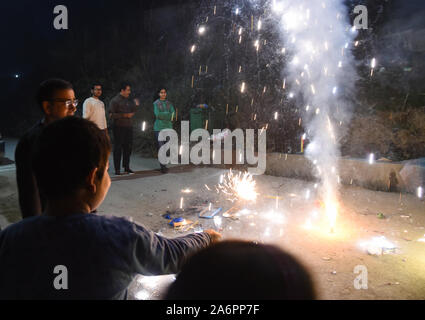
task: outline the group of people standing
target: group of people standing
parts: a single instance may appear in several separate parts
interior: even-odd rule
[[[211,229],[171,239],[164,237],[125,217],[99,215],[95,213],[104,200],[111,185],[108,169],[111,144],[108,134],[104,103],[100,99],[103,89],[98,83],[92,87],[92,97],[84,102],[84,119],[74,116],[78,102],[71,84],[65,80],[53,79],[42,83],[37,93],[37,101],[45,117],[21,138],[15,153],[17,182],[20,206],[23,219],[0,231],[0,299],[126,299],[128,287],[137,274],[152,275],[180,273],[164,298],[172,299],[314,299],[315,295],[310,275],[297,260],[276,247],[240,241],[227,241],[217,245],[221,234]],[[131,86],[125,83],[117,96],[112,99],[109,113],[113,121],[115,171],[119,173],[122,151],[124,171],[131,173],[129,165],[132,136],[132,119],[139,104],[137,100],[130,101]],[[171,128],[174,117],[174,107],[166,99],[166,89],[161,89],[153,107],[156,118],[154,129],[157,138],[161,130]],[[207,274],[209,278],[205,282],[205,270],[214,270]]]
[[[122,83],[120,87],[120,92],[110,101],[109,116],[113,123],[112,129],[114,146],[113,153],[115,175],[121,175],[121,160],[125,175],[134,173],[130,166],[130,158],[132,150],[133,136],[133,118],[140,104],[138,99],[130,100],[131,88],[130,83]],[[167,89],[161,88],[158,92],[158,98],[153,104],[155,117],[154,130],[155,138],[157,142],[158,150],[162,146],[164,142],[158,140],[159,132],[164,129],[172,129],[175,115],[175,109],[171,102],[167,100]],[[92,97],[86,99],[83,105],[83,117],[97,124],[100,129],[108,135],[105,107],[104,103],[100,99],[102,92],[102,87],[99,83],[92,86]],[[168,173],[166,166],[160,163],[161,173]]]

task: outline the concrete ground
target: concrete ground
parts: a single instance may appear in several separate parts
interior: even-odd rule
[[[425,236],[425,203],[413,195],[372,191],[356,187],[341,186],[340,210],[335,231],[329,234],[329,227],[322,219],[321,207],[313,183],[301,180],[263,175],[255,178],[259,195],[256,203],[240,202],[237,220],[223,217],[221,226],[214,225],[214,220],[201,219],[188,208],[192,206],[206,206],[221,207],[224,211],[235,205],[214,190],[225,170],[216,168],[182,167],[172,168],[169,174],[163,175],[156,171],[158,165],[155,159],[143,159],[133,155],[131,162],[133,170],[141,172],[130,176],[112,177],[112,184],[106,199],[99,209],[97,214],[109,214],[121,216],[131,216],[134,220],[165,236],[176,237],[185,233],[171,228],[162,216],[168,211],[175,217],[180,216],[199,224],[194,229],[220,228],[224,239],[240,238],[260,242],[275,244],[295,255],[311,271],[320,299],[425,299],[425,242],[417,241]],[[1,227],[20,220],[14,168],[10,167],[6,170],[0,166],[0,223]],[[138,277],[130,287],[130,299],[159,299],[170,282],[174,279],[173,275],[158,277]],[[380,255],[370,255],[360,247],[360,243],[382,235],[397,247],[391,253]],[[355,277],[354,268],[360,265],[366,267],[368,275],[367,289],[356,289],[354,285]],[[178,210],[183,197],[183,211]],[[307,200],[307,190],[311,191]],[[310,225],[305,224],[310,218]]]

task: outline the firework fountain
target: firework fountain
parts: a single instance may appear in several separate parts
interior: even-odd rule
[[[351,108],[349,98],[352,94],[356,75],[353,56],[350,50],[359,43],[354,41],[357,34],[356,28],[350,25],[348,11],[342,0],[311,1],[307,0],[283,0],[255,1],[231,2],[231,13],[232,17],[230,36],[239,46],[236,53],[245,59],[235,59],[240,65],[234,67],[237,75],[233,80],[240,82],[233,85],[240,96],[238,100],[245,112],[249,110],[244,99],[250,101],[253,118],[257,122],[257,111],[263,122],[260,127],[268,128],[269,122],[280,120],[279,112],[265,109],[263,104],[269,104],[262,100],[267,94],[276,96],[280,103],[277,107],[286,112],[292,104],[296,113],[300,113],[298,127],[305,130],[301,135],[301,150],[313,164],[316,177],[320,180],[318,195],[331,230],[334,230],[339,207],[338,185],[340,181],[338,168],[339,142],[350,118]],[[214,4],[212,13],[197,26],[200,37],[205,37],[206,27],[222,10],[230,8],[228,3],[222,8]],[[281,69],[277,75],[270,72],[262,77],[257,76],[264,70],[260,60],[268,62],[264,69]],[[194,44],[190,48],[191,56],[198,45]],[[243,42],[252,42],[253,46],[243,46]],[[241,51],[240,49],[251,50],[255,55]],[[377,64],[373,59],[371,74]],[[304,144],[306,139],[310,142],[304,150]],[[252,57],[258,63],[248,63]],[[277,87],[278,78],[281,84]],[[244,66],[240,60],[246,61]]]
[[[339,155],[338,137],[342,134],[340,129],[349,118],[350,106],[346,99],[347,93],[351,92],[355,78],[355,71],[353,67],[353,57],[350,50],[357,32],[349,23],[347,9],[341,0],[313,1],[286,0],[286,1],[273,1],[273,7],[275,12],[281,19],[282,34],[289,44],[289,51],[294,55],[286,70],[289,81],[293,84],[291,90],[299,95],[305,104],[304,121],[310,143],[306,150],[306,155],[315,166],[315,174],[320,180],[319,196],[323,201],[324,207],[332,231],[335,226],[338,209],[338,186],[339,180],[337,159]]]

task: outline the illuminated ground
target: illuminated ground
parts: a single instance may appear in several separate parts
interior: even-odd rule
[[[394,193],[376,192],[355,187],[341,187],[342,203],[335,234],[329,234],[326,222],[323,228],[319,227],[321,205],[315,199],[314,183],[299,180],[268,176],[255,177],[259,194],[256,204],[244,203],[238,220],[222,218],[223,238],[240,238],[274,243],[291,252],[309,268],[315,280],[320,299],[425,299],[425,242],[417,241],[425,235],[425,202],[412,195]],[[136,221],[167,236],[174,237],[182,234],[168,226],[162,215],[168,210],[172,212],[179,208],[183,196],[183,209],[193,205],[206,206],[211,202],[213,206],[228,209],[233,205],[224,197],[216,193],[214,188],[224,170],[209,168],[174,168],[172,173],[162,175],[154,171],[113,181],[107,198],[99,210],[99,214],[130,216]],[[1,172],[0,222],[3,227],[9,223],[19,220],[14,171]],[[169,277],[140,278],[142,284],[136,281],[131,285],[131,298],[158,299],[173,278]],[[363,240],[368,240],[378,236],[384,236],[398,247],[393,254],[377,256],[368,255],[357,245]],[[353,282],[357,275],[352,272],[357,265],[365,265],[368,271],[368,290],[355,290]],[[176,213],[173,217],[182,216],[187,219],[200,222],[202,228],[215,227],[213,220],[200,219],[185,211]],[[308,217],[311,222],[311,229],[305,228]],[[276,210],[276,200],[271,197],[281,197]],[[192,193],[181,193],[186,188],[192,189]],[[306,199],[308,188],[310,192],[310,198]],[[316,209],[318,219],[312,214]],[[385,218],[377,218],[380,212]]]
[[[314,200],[314,183],[271,176],[255,177],[260,195],[256,204],[246,204],[242,207],[250,210],[243,210],[238,221],[223,217],[222,226],[224,238],[240,238],[273,243],[292,253],[302,261],[312,272],[321,299],[425,299],[425,242],[416,241],[425,235],[425,203],[412,195],[401,195],[394,193],[376,192],[354,187],[342,187],[342,209],[337,221],[337,228],[335,234],[329,234],[327,226],[321,230],[318,226],[320,218],[320,204]],[[101,208],[101,212],[132,216],[137,221],[165,235],[172,237],[183,234],[167,226],[167,222],[162,216],[168,209],[172,212],[179,208],[181,196],[184,198],[183,207],[213,203],[217,207],[230,208],[233,204],[214,191],[213,186],[219,182],[220,176],[225,171],[211,168],[196,168],[191,171],[129,180],[114,181],[107,199]],[[145,279],[145,291],[142,284],[135,282],[132,288],[132,295],[139,294],[140,298],[159,298],[172,277],[153,279]],[[383,235],[398,247],[393,253],[376,256],[369,255],[359,247],[359,242]],[[368,271],[368,290],[358,290],[354,288],[354,268],[358,265],[365,265]],[[194,222],[199,221],[203,228],[216,227],[213,220],[198,219],[196,215],[177,212],[173,217],[181,216]],[[276,211],[276,195],[282,198]],[[306,220],[311,218],[311,229],[306,228]],[[310,200],[306,199],[306,189],[310,189]],[[186,188],[192,189],[193,193],[181,193]],[[319,212],[317,220],[312,213],[315,210]],[[377,218],[381,212],[386,218]],[[212,190],[208,191],[205,184]]]

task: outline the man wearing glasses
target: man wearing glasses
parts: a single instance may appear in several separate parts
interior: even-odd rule
[[[44,115],[43,119],[21,137],[15,151],[16,173],[20,207],[23,218],[41,215],[45,207],[45,201],[39,192],[37,182],[34,175],[32,165],[33,151],[33,147],[38,136],[46,125],[54,121],[70,116],[74,116],[78,102],[75,98],[75,94],[71,83],[61,79],[49,79],[40,84],[36,98],[38,104]],[[58,176],[60,176],[60,172],[57,172]]]
[[[107,123],[105,115],[105,107],[104,103],[99,99],[102,94],[102,86],[99,84],[94,84],[91,90],[92,96],[84,101],[83,106],[83,118],[84,118],[93,122],[101,129],[106,136],[108,136]]]

